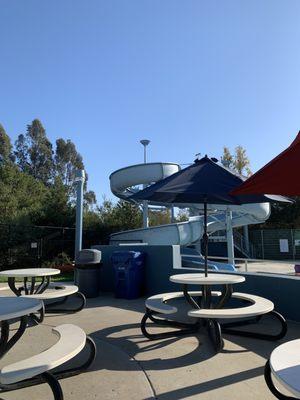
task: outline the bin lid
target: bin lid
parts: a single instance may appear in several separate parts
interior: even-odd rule
[[[101,262],[101,258],[102,254],[101,251],[94,249],[84,249],[80,251],[79,252],[76,258],[75,264],[79,264],[77,265],[84,264],[97,264]]]

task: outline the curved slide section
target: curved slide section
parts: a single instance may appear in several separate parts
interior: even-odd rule
[[[132,187],[139,185],[148,185],[163,179],[179,171],[181,167],[177,164],[173,163],[166,163],[156,163],[138,164],[122,168],[112,173],[109,178],[111,190],[114,195],[122,199],[126,200],[128,197],[136,192]]]
[[[113,244],[137,242],[142,242],[151,245],[169,245],[176,244],[184,246],[197,242],[203,234],[203,230],[202,215],[195,217],[191,217],[189,221],[132,230],[116,233],[111,235],[110,242]],[[160,163],[155,163],[139,164],[126,167],[113,172],[110,176],[110,184],[112,193],[121,199],[128,200],[128,197],[137,191],[136,185],[147,185],[156,182],[169,176],[180,170],[180,166],[175,163]],[[228,207],[232,212],[232,226],[236,227],[253,224],[263,223],[270,216],[270,207],[269,203],[261,203],[259,204],[251,204],[239,206],[209,205],[211,214],[208,220],[208,232],[211,233],[220,230],[224,230],[226,226],[224,212]],[[200,211],[203,206],[199,204],[189,205],[193,210]],[[180,207],[185,207],[181,203]]]

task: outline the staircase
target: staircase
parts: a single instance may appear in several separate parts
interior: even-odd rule
[[[241,233],[236,230],[233,230],[233,236],[235,248],[241,253],[242,253],[244,257],[249,258],[254,258],[254,246],[250,243],[247,244],[244,237]]]

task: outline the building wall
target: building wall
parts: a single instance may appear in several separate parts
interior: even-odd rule
[[[145,295],[149,296],[158,293],[181,290],[180,286],[169,281],[169,277],[174,274],[183,273],[196,273],[195,269],[181,268],[181,264],[179,254],[179,246],[121,246],[93,246],[102,252],[102,256],[103,266],[101,270],[101,291],[114,291],[114,273],[111,260],[111,256],[114,251],[125,251],[130,250],[146,252],[146,276]],[[245,273],[240,274],[246,277],[246,282],[234,286],[234,291],[249,293],[259,295],[267,298],[274,302],[276,310],[283,314],[287,319],[300,322],[300,279],[299,277],[270,274],[256,273]],[[191,287],[191,289],[199,289],[199,287]]]

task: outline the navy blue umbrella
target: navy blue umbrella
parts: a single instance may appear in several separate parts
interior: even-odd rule
[[[212,159],[206,156],[199,160],[195,160],[194,164],[138,192],[129,198],[133,200],[146,200],[154,202],[185,204],[190,203],[190,204],[197,203],[204,205],[204,233],[203,237],[205,252],[205,276],[207,276],[208,237],[207,232],[207,204],[233,204],[238,205],[250,203],[256,203],[282,201],[290,201],[282,196],[246,195],[236,196],[228,194],[243,183],[244,179],[230,171]]]

